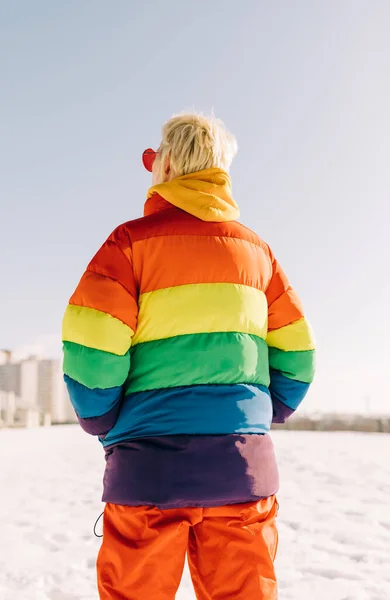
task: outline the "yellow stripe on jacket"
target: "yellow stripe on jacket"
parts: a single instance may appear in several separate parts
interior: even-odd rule
[[[286,351],[305,351],[315,349],[315,342],[313,333],[310,325],[306,319],[302,318],[287,326],[269,332],[266,339],[268,346],[280,349]]]
[[[129,350],[134,332],[130,327],[118,319],[106,313],[91,308],[73,305],[68,305],[63,320],[63,341],[71,342],[83,345],[87,347],[105,351],[119,355],[123,355]]]
[[[196,284],[178,286],[159,290],[143,294],[139,297],[139,310],[137,331],[133,339],[133,345],[145,342],[188,334],[220,332],[236,332],[252,334],[265,339],[267,334],[267,301],[264,293],[257,289],[243,285],[220,283]]]

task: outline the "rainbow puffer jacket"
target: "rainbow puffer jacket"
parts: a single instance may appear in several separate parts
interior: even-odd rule
[[[69,303],[63,322],[64,371],[70,397],[82,427],[89,433],[99,436],[106,453],[103,501],[126,505],[154,505],[164,508],[190,506],[212,506],[252,501],[272,495],[278,491],[278,473],[271,439],[268,434],[272,422],[282,422],[294,412],[306,394],[314,372],[314,346],[312,334],[298,298],[268,246],[254,233],[236,221],[240,213],[232,197],[229,174],[217,169],[208,169],[150,188],[144,217],[121,225],[112,233],[91,261]]]

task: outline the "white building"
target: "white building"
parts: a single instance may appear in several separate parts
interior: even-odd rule
[[[16,396],[14,392],[9,392],[0,390],[0,426],[10,427],[14,425],[16,420]]]
[[[77,418],[70,401],[66,386],[63,379],[62,364],[60,360],[44,360],[40,361],[39,372],[39,394],[42,403],[42,407],[45,411],[50,413],[52,423],[66,423],[77,422]]]
[[[33,356],[17,362],[13,362],[12,355],[9,351],[0,351],[0,421],[4,426],[19,425],[29,426],[48,425],[52,423],[64,423],[77,422],[77,418],[71,405],[62,374],[61,360],[49,360]]]
[[[20,363],[16,363],[12,361],[12,354],[10,351],[0,350],[0,390],[3,391],[10,392],[11,391],[20,396]]]

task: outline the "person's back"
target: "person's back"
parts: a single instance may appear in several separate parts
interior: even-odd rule
[[[236,144],[219,122],[189,115],[171,119],[163,130],[163,141],[157,154],[147,150],[143,164],[153,171],[154,185],[149,191],[144,217],[118,226],[94,257],[70,301],[64,320],[64,371],[71,399],[85,431],[99,436],[105,448],[107,463],[104,481],[105,520],[103,544],[98,563],[100,597],[104,599],[137,598],[173,599],[179,584],[186,548],[198,599],[227,598],[277,598],[276,581],[273,567],[277,538],[275,519],[277,509],[278,473],[269,432],[272,421],[283,422],[301,402],[313,377],[314,354],[312,337],[299,301],[267,245],[254,233],[236,221],[240,213],[232,196],[228,170]]]

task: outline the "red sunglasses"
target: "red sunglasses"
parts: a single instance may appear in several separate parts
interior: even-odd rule
[[[144,151],[142,157],[143,164],[146,170],[150,172],[152,172],[153,165],[155,161],[158,151],[154,151],[153,149],[149,148]]]

